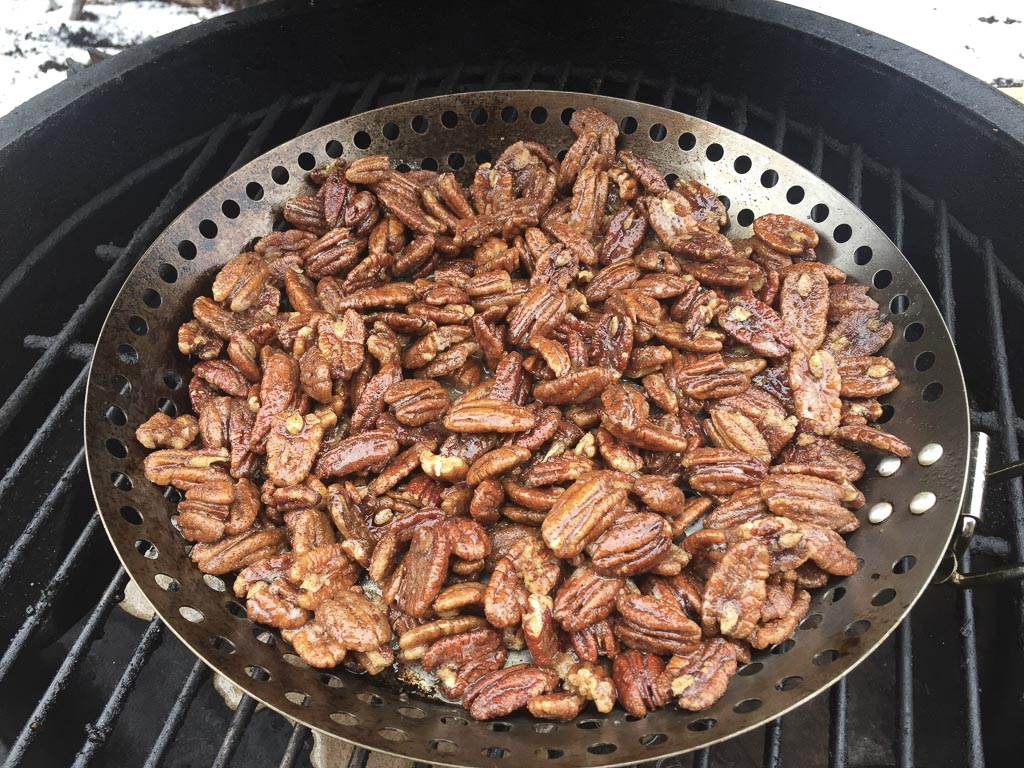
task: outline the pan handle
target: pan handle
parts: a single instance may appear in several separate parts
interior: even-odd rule
[[[1001,482],[1024,475],[1024,462],[1016,462],[993,471],[989,471],[989,435],[983,432],[972,432],[971,440],[968,486],[964,507],[961,511],[961,521],[947,555],[950,567],[936,579],[936,583],[948,583],[964,589],[995,584],[1024,580],[1024,563],[977,573],[963,573],[960,568],[969,564],[968,548],[975,532],[983,517],[984,501],[987,485],[991,482]]]

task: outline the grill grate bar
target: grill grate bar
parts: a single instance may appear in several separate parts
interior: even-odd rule
[[[953,276],[951,259],[949,222],[948,209],[945,201],[938,201],[935,206],[934,218],[936,223],[936,234],[935,257],[940,267],[939,276],[940,283],[939,296],[939,304],[943,317],[951,336],[955,339],[955,297],[952,280]]]
[[[65,497],[84,465],[84,446],[76,455],[26,525],[24,529],[0,563],[0,589],[4,586],[13,572],[14,566],[18,564],[25,555],[27,548],[47,523],[57,508],[60,501]],[[96,519],[95,514],[91,520]]]
[[[997,259],[996,262],[997,269],[1004,282],[1004,286],[1008,288],[1016,301],[1024,302],[1024,281],[1007,267],[1005,263]]]
[[[693,768],[710,768],[711,748],[706,748],[695,752],[693,760]]]
[[[335,84],[323,91],[300,128],[297,135],[301,135],[310,131],[322,125],[327,113],[341,92],[342,88],[340,83],[336,82]]]
[[[1024,418],[1013,415],[1005,424],[1002,417],[998,412],[972,410],[970,414],[972,429],[980,429],[995,434],[1001,434],[1009,423],[1011,431],[1017,432],[1018,440],[1024,438]]]
[[[33,460],[62,422],[74,403],[83,392],[87,378],[89,366],[85,365],[67,390],[62,394],[54,408],[47,416],[26,446],[19,454],[0,481],[0,500],[4,499],[16,481],[24,475],[29,464]],[[4,429],[0,425],[0,435]],[[15,398],[11,397],[7,405]]]
[[[828,753],[829,757],[829,768],[846,768],[848,761],[848,746],[847,742],[848,712],[847,678],[843,676],[829,691]]]
[[[279,768],[292,768],[295,764],[305,746],[310,733],[310,729],[300,724],[296,723],[294,727],[285,752],[279,765]]]
[[[812,155],[809,167],[815,175],[821,177],[824,160],[824,136],[822,126],[816,126],[813,131]]]
[[[526,89],[531,87],[536,76],[538,67],[536,63],[531,61],[527,63],[526,68],[523,73],[520,83],[522,88]]]
[[[706,84],[699,91],[694,115],[707,121],[714,94],[714,92],[710,84]]]
[[[958,605],[961,621],[960,635],[961,643],[961,668],[963,676],[966,709],[968,714],[966,726],[967,730],[965,765],[969,768],[983,768],[985,762],[983,745],[979,674],[977,656],[976,627],[974,611],[973,590],[965,589],[958,592]],[[961,566],[969,573],[971,555],[970,551],[963,553]]]
[[[902,177],[902,171],[898,168],[892,168],[890,172],[890,203],[892,214],[892,240],[901,251],[904,245],[905,216],[904,205],[904,187]]]
[[[122,254],[54,337],[53,342],[27,373],[0,409],[0,435],[6,432],[16,414],[27,404],[37,386],[45,379],[54,365],[63,355],[73,336],[97,314],[108,307],[111,300],[136,260],[138,254],[160,231],[168,218],[187,198],[192,188],[213,158],[237,120],[233,115],[211,133],[203,148],[157,208],[135,232]]]
[[[399,101],[408,101],[414,99],[418,88],[424,76],[424,71],[422,67],[419,67],[406,79],[399,97]]]
[[[738,99],[732,115],[733,130],[741,134],[745,134],[748,126],[748,101],[745,96]]]
[[[765,727],[765,731],[762,764],[763,768],[781,768],[782,764],[781,753],[782,727],[782,718],[778,718]]]
[[[200,147],[208,140],[208,133],[196,137],[172,149],[128,174],[119,184],[105,190],[84,204],[58,226],[16,266],[0,284],[0,305],[4,304],[48,254],[52,252],[84,222],[88,220],[104,207],[110,204],[125,191],[167,165],[187,156]]]
[[[85,363],[91,360],[96,345],[83,342],[73,342],[65,347],[65,356],[71,360]],[[24,337],[24,347],[31,350],[44,351],[50,348],[55,342],[55,337],[30,334]]]
[[[911,618],[909,614],[897,628],[895,632],[897,697],[896,730],[896,765],[900,768],[911,768],[914,763],[914,713]]]
[[[642,72],[637,70],[630,77],[623,96],[625,99],[635,101],[641,84]]]
[[[781,721],[777,721],[766,728],[765,755],[765,765],[780,765],[778,755],[778,747],[781,740]],[[840,154],[843,154],[843,148],[848,149],[851,160],[851,166],[855,163],[862,169],[865,162],[859,146],[855,145],[849,148],[833,140],[826,137],[823,142],[823,146],[827,146],[832,149],[840,148]],[[948,228],[945,232],[945,236],[947,240],[947,248],[948,244],[949,232],[951,231],[959,238],[969,243],[973,241],[976,245],[979,239],[965,229],[950,215],[947,224]],[[937,204],[930,199],[920,193],[918,193],[908,184],[899,179],[899,184],[901,192],[906,194],[907,198],[916,204],[918,204],[924,201],[931,205],[941,205],[944,209],[944,204],[941,203]],[[787,126],[787,119],[784,113],[780,111],[778,114],[780,115],[782,122],[780,131],[780,123],[776,121],[776,134],[780,149],[785,137]],[[1001,262],[995,260],[995,268],[999,271],[1001,278],[1012,274],[1006,266]],[[993,413],[975,414],[972,411],[972,422],[975,421],[976,414],[979,418],[990,418],[994,421],[1000,420],[1000,415]],[[876,171],[880,169],[886,172],[889,170],[867,157],[866,163],[871,170]],[[777,742],[775,748],[774,754],[775,756],[773,762],[768,762],[770,753],[769,750],[770,745],[773,739]],[[791,124],[795,133],[802,135],[805,135],[803,127],[799,123],[793,122]],[[1013,422],[1017,431],[1021,433],[1023,425],[1020,418],[1014,416]],[[377,86],[373,90],[370,99],[372,101],[383,80],[382,75],[378,80]],[[860,191],[858,187],[857,191],[857,195],[854,199],[855,202],[860,203]],[[983,541],[979,541],[975,549],[979,549],[986,545]],[[363,751],[362,764],[365,764],[366,760],[366,756],[365,751]],[[355,108],[352,112],[357,112],[370,107],[365,106],[361,109]],[[195,694],[194,692],[186,699],[190,703]],[[205,672],[205,666],[197,662],[197,667],[201,667]],[[360,750],[356,750],[356,753],[353,753],[353,759],[354,761],[357,755],[356,755]],[[751,112],[756,114],[757,112],[756,108],[751,108]],[[179,702],[176,702],[175,707],[177,708],[182,699],[179,699]],[[568,77],[568,64],[567,66],[565,77]],[[945,289],[942,294],[943,300],[946,295]],[[364,88],[363,95],[365,96],[368,90]],[[993,541],[998,542],[1003,541],[999,539],[993,539]],[[902,196],[901,199],[901,207],[900,212],[902,215]],[[1021,285],[1019,282],[1011,290]],[[669,100],[671,105],[671,92],[670,90]],[[295,739],[295,733],[293,730],[292,738]],[[952,292],[948,294],[951,300],[952,298]],[[356,762],[351,762],[350,765],[356,765]],[[672,86],[674,90],[675,85],[673,80]],[[196,669],[194,667],[193,674],[196,674]],[[695,757],[695,765],[697,762],[698,757]],[[0,426],[0,431],[4,428],[1,424]],[[845,682],[841,682],[840,684],[845,686]],[[830,734],[830,748],[831,746],[831,732]],[[853,192],[853,188],[851,183],[851,192]],[[193,678],[190,674],[189,681]],[[456,73],[456,79],[458,76],[458,70]],[[716,100],[722,100],[715,96]],[[187,704],[184,711],[187,712]],[[1006,548],[1008,549],[1009,544],[1006,544]],[[851,168],[851,175],[853,174],[853,170]],[[937,243],[936,247],[938,250],[939,246]],[[153,763],[153,765],[157,765],[160,763]],[[858,169],[858,176],[861,171]],[[708,104],[710,105],[710,95]],[[1012,277],[1016,280],[1016,275]],[[942,309],[946,309],[945,304]],[[185,692],[185,689],[183,689],[183,696]],[[845,701],[844,703],[844,713],[845,711]],[[148,761],[146,765],[151,765]],[[944,273],[943,278],[947,277]],[[357,102],[357,107],[359,106],[359,102]],[[820,164],[817,169],[820,170]],[[26,344],[28,343],[28,339],[26,339]],[[188,680],[185,685],[188,686]],[[705,109],[705,117],[707,113]],[[304,130],[308,130],[308,128],[304,128]],[[160,736],[164,736],[162,732]],[[940,231],[940,236],[943,234]],[[992,258],[995,259],[994,254]],[[1012,412],[1012,405],[1011,407],[1011,414]],[[709,88],[708,92],[711,93]],[[901,243],[898,244],[902,247]],[[1012,432],[1014,430],[1008,430]],[[500,62],[498,66],[500,67]],[[196,685],[198,686],[198,681]],[[834,694],[835,689],[833,689]],[[162,761],[162,756],[160,758]]]
[[[464,62],[459,62],[452,66],[443,76],[437,89],[437,95],[444,95],[453,93],[465,67]]]
[[[96,246],[94,253],[96,257],[103,262],[110,263],[116,262],[118,258],[122,255],[124,248],[110,244]]]
[[[290,103],[290,97],[282,96],[273,103],[268,110],[266,115],[253,131],[228,170],[228,174],[232,173],[244,164],[259,154],[272,128],[284,113]]]
[[[353,106],[350,114],[357,114],[366,111],[372,107],[377,94],[384,82],[384,74],[378,71],[366,84]]]
[[[985,271],[990,343],[994,363],[998,397],[999,418],[1006,424],[1013,423],[1015,416],[1011,383],[1009,379],[1009,366],[999,284],[997,276],[997,260],[990,241],[986,240],[982,251]],[[1006,486],[1014,516],[1013,539],[1015,554],[1019,561],[1024,555],[1024,483],[1021,478],[1015,478],[1007,482]],[[1019,460],[1019,445],[1016,429],[1004,429],[1000,434],[1003,452],[1002,461],[1009,463]],[[1024,586],[1022,582],[1018,587],[1018,618],[1024,625],[1024,600],[1020,599]]]
[[[52,606],[54,599],[67,582],[82,553],[91,542],[94,536],[100,529],[99,515],[94,513],[50,582],[41,592],[39,597],[32,607],[27,618],[10,642],[0,661],[0,683],[4,679],[15,661],[32,637]]]
[[[774,120],[775,129],[773,134],[772,147],[777,152],[782,152],[786,134],[789,127],[787,114],[782,107],[779,107],[773,117],[769,112],[762,116]],[[752,112],[757,116],[758,110],[752,108]]]
[[[73,768],[84,768],[106,743],[137,681],[142,669],[161,641],[164,629],[159,617],[154,617],[150,622],[143,636],[132,655],[122,675],[99,717],[94,723],[86,725],[87,739],[74,759]]]
[[[348,765],[348,768],[366,768],[369,756],[369,752],[364,748],[355,746],[350,754]]]
[[[608,69],[606,64],[602,63],[599,68],[591,70],[592,75],[587,81],[586,88],[588,92],[595,94],[601,94],[606,79],[608,75]],[[629,74],[623,73],[622,81],[628,83],[630,78]]]
[[[156,740],[145,763],[144,768],[159,768],[176,737],[201,686],[209,678],[210,670],[201,660],[196,660],[178,695]]]
[[[896,715],[896,763],[899,768],[910,768],[914,762],[914,707],[912,645],[912,616],[908,615],[896,629],[896,657],[897,706]],[[905,229],[904,188],[901,169],[892,167],[890,174],[891,237],[898,249],[903,250]]]
[[[230,763],[232,757],[255,711],[256,703],[255,699],[247,695],[243,695],[238,704],[231,722],[225,734],[219,750],[212,764],[212,768],[226,768]]]
[[[851,201],[861,208],[863,192],[863,151],[859,144],[855,144],[851,146],[850,159],[850,166],[848,186],[849,191],[848,195]]]
[[[505,63],[502,58],[497,58],[485,72],[483,84],[483,90],[491,90],[495,89],[499,77],[504,67]]]
[[[846,768],[848,761],[847,731],[848,727],[848,704],[847,677],[842,677],[829,691],[828,751],[829,768]],[[851,151],[851,159],[848,177],[848,196],[853,203],[860,208],[862,202],[863,182],[863,172],[862,153],[859,146],[855,145]],[[823,133],[819,131],[815,143],[815,162],[817,166],[816,172],[819,176],[824,157]],[[822,154],[817,154],[820,145]]]
[[[571,71],[571,64],[569,61],[565,61],[558,69],[555,75],[555,85],[557,90],[564,90],[568,81]]]
[[[672,73],[662,90],[662,97],[659,104],[661,107],[671,108],[674,100],[677,84],[676,76]]]
[[[1003,538],[994,536],[980,534],[976,534],[971,538],[970,551],[974,553],[998,558],[1005,560],[1011,557],[1012,554],[1010,542]]]
[[[129,578],[123,568],[119,568],[113,579],[89,617],[83,629],[38,703],[28,721],[22,728],[17,738],[11,747],[3,768],[12,768],[22,762],[25,754],[54,705],[58,696],[67,687],[69,678],[85,656],[95,636],[101,629]]]

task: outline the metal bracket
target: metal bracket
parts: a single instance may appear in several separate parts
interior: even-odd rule
[[[1006,481],[1024,475],[1024,462],[1017,462],[989,472],[989,435],[975,430],[971,436],[968,485],[964,506],[961,512],[960,526],[946,555],[950,565],[948,572],[936,579],[936,583],[948,583],[961,588],[970,588],[1020,580],[1024,579],[1024,563],[978,573],[962,573],[961,568],[971,540],[983,517],[985,492],[989,483]]]

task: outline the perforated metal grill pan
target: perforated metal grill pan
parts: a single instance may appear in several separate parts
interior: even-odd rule
[[[103,522],[120,559],[167,625],[203,660],[261,702],[309,726],[361,745],[432,763],[483,766],[615,765],[649,760],[709,745],[767,722],[822,691],[859,663],[890,634],[927,586],[945,550],[958,515],[965,482],[969,433],[965,385],[952,341],[924,284],[898,249],[854,204],[802,167],[754,141],[710,123],[661,108],[595,95],[534,91],[461,94],[409,102],[361,114],[308,133],[254,160],[203,195],[159,236],[130,275],[112,307],[97,344],[87,390],[85,435],[90,476]],[[159,408],[187,412],[190,362],[176,351],[176,328],[189,317],[193,298],[208,292],[216,269],[279,221],[284,200],[308,190],[305,171],[334,157],[384,153],[413,168],[452,169],[465,178],[512,141],[531,138],[559,151],[571,143],[567,109],[596,106],[622,122],[620,145],[649,157],[663,172],[700,180],[729,200],[731,237],[748,237],[753,216],[780,211],[811,222],[822,235],[818,255],[867,285],[896,328],[883,354],[894,360],[902,386],[887,398],[888,428],[912,444],[915,452],[889,477],[875,470],[881,456],[865,454],[869,469],[861,485],[869,503],[858,513],[863,525],[848,541],[864,563],[856,574],[815,592],[810,611],[791,641],[759,655],[733,679],[725,696],[706,712],[690,713],[669,707],[636,721],[618,708],[606,716],[587,710],[577,721],[552,725],[519,713],[495,723],[473,723],[459,707],[386,687],[375,678],[307,669],[276,634],[251,623],[222,580],[202,575],[188,559],[186,543],[171,525],[175,504],[142,476],[143,447],[133,439],[134,428]],[[923,515],[910,514],[910,501],[921,492],[933,492],[937,503]],[[892,504],[892,514],[881,525],[868,522],[868,511],[881,501]],[[941,459],[925,467],[916,453],[927,444],[942,445]]]

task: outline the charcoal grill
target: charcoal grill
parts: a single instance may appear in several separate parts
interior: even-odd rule
[[[7,647],[0,661],[2,738],[10,764],[286,764],[305,761],[310,734],[243,698],[233,714],[210,692],[204,668],[154,620],[145,626],[113,609],[127,581],[108,552],[83,482],[79,413],[86,362],[103,313],[134,261],[178,211],[225,174],[279,142],[346,115],[424,95],[501,87],[589,91],[659,104],[725,125],[780,150],[839,188],[873,218],[908,255],[936,298],[964,358],[973,428],[992,434],[993,464],[1016,460],[1021,421],[1011,382],[1021,379],[1021,361],[1010,357],[1004,329],[1021,321],[1024,292],[1012,250],[1024,149],[1019,107],[945,67],[882,39],[801,12],[735,3],[653,3],[621,20],[524,3],[488,36],[469,36],[479,23],[470,4],[434,11],[432,23],[460,42],[446,47],[427,37],[410,9],[356,3],[315,8],[284,4],[226,18],[115,58],[0,123],[5,200],[6,267],[0,309],[15,341],[3,379],[0,458],[8,470],[0,486],[5,521],[0,582],[7,598],[0,617]],[[1022,612],[1019,586],[969,592],[934,587],[881,651],[819,699],[760,730],[695,755],[696,764],[881,765],[1006,763],[1019,751]],[[961,565],[975,568],[1020,559],[1024,518],[1020,480],[989,489],[984,518]],[[372,55],[386,34],[403,56],[399,62]],[[350,760],[364,765],[368,753],[357,749]],[[568,43],[564,31],[571,22],[579,30]],[[237,75],[216,66],[229,58]],[[927,739],[914,727],[928,723]]]

